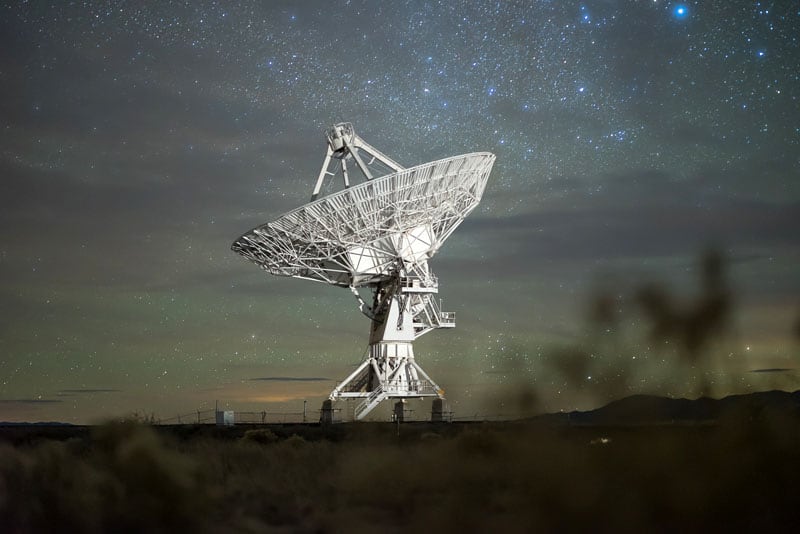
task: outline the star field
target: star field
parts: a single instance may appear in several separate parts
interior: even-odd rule
[[[613,397],[638,392],[693,395],[702,380],[719,395],[768,387],[797,388],[798,263],[800,252],[800,9],[794,2],[700,1],[580,2],[165,2],[139,6],[121,2],[12,2],[0,7],[0,246],[0,420],[85,420],[132,411],[187,412],[220,400],[238,408],[319,403],[363,354],[368,328],[346,291],[267,276],[228,250],[239,234],[307,201],[324,154],[323,127],[348,120],[366,140],[405,166],[482,149],[498,155],[483,202],[430,263],[440,278],[445,307],[457,312],[458,328],[424,337],[416,348],[421,363],[444,388],[455,411],[500,410],[484,403],[520,378],[535,385],[546,410],[584,408],[607,399],[591,383],[614,384]],[[722,251],[734,299],[727,333],[706,359],[676,370],[680,356],[647,337],[647,318],[635,312],[635,289],[650,280],[662,283],[687,307],[698,292],[697,257],[710,246]],[[593,335],[584,308],[598,290],[616,295],[618,320],[601,339]],[[553,363],[557,352],[576,345],[586,351],[586,362],[570,367]],[[254,381],[263,376],[331,377],[326,381]],[[762,368],[786,372],[752,374]]]

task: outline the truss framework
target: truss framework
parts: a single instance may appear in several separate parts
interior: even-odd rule
[[[492,153],[478,152],[444,159],[405,169],[357,136],[349,123],[339,123],[326,132],[328,147],[310,202],[244,234],[231,247],[273,275],[296,277],[350,288],[358,301],[360,310],[371,319],[370,348],[368,356],[356,370],[333,390],[330,399],[359,397],[364,399],[356,410],[356,418],[361,419],[384,399],[427,396],[442,397],[443,392],[414,360],[412,341],[435,328],[451,328],[455,326],[453,314],[441,311],[441,304],[437,300],[438,280],[428,266],[428,261],[463,220],[480,203],[495,157]],[[318,198],[332,159],[340,159],[345,189],[336,193]],[[359,152],[368,154],[394,172],[374,179],[368,163],[364,163]],[[352,187],[346,163],[353,159],[366,180]],[[371,303],[364,299],[359,289],[371,289]]]

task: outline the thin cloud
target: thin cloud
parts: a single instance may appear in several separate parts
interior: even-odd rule
[[[299,377],[277,376],[272,377],[263,377],[251,378],[248,380],[255,381],[261,381],[284,382],[318,382],[331,381],[331,378],[319,377]]]
[[[765,368],[761,369],[754,369],[749,372],[756,373],[778,373],[791,372],[795,370],[791,368]]]
[[[77,389],[68,389],[60,390],[57,394],[57,396],[72,396],[86,394],[91,394],[112,393],[122,391],[117,389],[97,388],[81,388]]]

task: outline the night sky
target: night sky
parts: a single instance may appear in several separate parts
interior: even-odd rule
[[[300,411],[305,399],[313,410],[364,355],[369,327],[348,291],[311,282],[270,276],[229,250],[237,236],[307,201],[325,152],[324,127],[349,120],[364,139],[406,167],[466,152],[489,150],[498,156],[482,202],[432,260],[446,310],[456,311],[457,329],[430,333],[415,344],[418,361],[444,389],[455,415],[514,413],[508,392],[531,387],[541,411],[586,409],[635,392],[686,396],[797,388],[800,303],[800,3],[723,0],[696,2],[590,0],[519,2],[53,2],[5,2],[0,12],[0,420],[89,422],[133,412],[169,417],[219,405],[236,410]],[[675,332],[659,332],[641,305],[642,286],[656,284],[675,311],[688,314],[704,292],[699,260],[706,249],[720,253],[727,312],[701,350],[690,355]]]

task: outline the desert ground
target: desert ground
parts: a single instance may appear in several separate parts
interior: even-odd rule
[[[800,464],[800,419],[796,408],[775,408],[752,402],[704,420],[613,422],[571,421],[561,417],[502,422],[444,423],[367,423],[217,426],[209,425],[152,426],[129,420],[90,427],[7,426],[0,430],[0,528],[3,532],[341,532],[346,530],[388,532],[423,530],[443,532],[614,531],[789,531],[800,522],[796,488]]]

